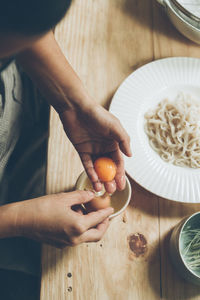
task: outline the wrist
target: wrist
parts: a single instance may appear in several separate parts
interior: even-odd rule
[[[54,106],[55,110],[60,114],[68,110],[74,110],[79,111],[86,112],[96,105],[95,101],[91,98],[82,84],[83,83],[78,83],[80,84],[75,87],[77,88],[72,87],[71,89],[67,87],[63,89],[63,97],[60,102],[60,105],[58,100]],[[64,99],[66,98],[67,100]]]
[[[10,204],[4,205],[0,207],[0,238],[14,237],[20,235],[19,230],[18,223],[17,223],[19,208],[19,203],[14,203]]]
[[[68,97],[69,97],[71,105],[67,107],[67,106],[64,105],[59,107],[59,109],[55,108],[60,117],[65,114],[69,114],[74,111],[77,114],[84,114],[86,117],[89,113],[90,115],[95,108],[96,107],[100,105],[93,100],[87,93],[88,92],[81,92],[75,91],[77,92],[71,92]]]

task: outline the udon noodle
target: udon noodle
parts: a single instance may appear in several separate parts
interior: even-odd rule
[[[173,102],[166,99],[160,102],[155,109],[148,111],[145,115],[146,122],[145,123],[145,131],[149,138],[150,145],[161,157],[164,160],[179,166],[185,166],[193,168],[200,168],[200,104],[187,95],[179,94]]]

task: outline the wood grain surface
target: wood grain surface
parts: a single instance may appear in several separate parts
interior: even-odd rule
[[[191,299],[200,300],[200,288],[183,281],[176,273],[169,260],[168,242],[171,229],[184,217],[200,209],[200,205],[191,205],[181,204],[162,199],[146,191],[130,179],[133,191],[131,202],[125,213],[113,219],[103,239],[97,243],[83,244],[77,247],[60,250],[47,246],[43,247],[42,263],[41,300],[152,300],[163,299],[174,300]],[[155,0],[74,0],[68,13],[64,19],[57,27],[55,33],[56,38],[66,56],[95,100],[108,108],[113,95],[120,84],[129,74],[144,64],[156,59],[173,56],[179,56],[200,57],[199,47],[180,35],[170,23],[161,7]],[[66,138],[57,114],[51,109],[47,180],[47,194],[72,190],[79,174],[83,168],[79,158],[73,147]],[[147,243],[144,253],[140,254],[133,248],[131,242],[135,234],[139,234]]]

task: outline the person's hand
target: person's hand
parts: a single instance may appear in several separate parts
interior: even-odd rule
[[[64,130],[80,156],[81,160],[89,178],[92,182],[95,190],[100,192],[102,186],[95,171],[93,163],[96,158],[100,156],[108,156],[113,159],[117,166],[117,172],[115,178],[112,182],[105,183],[105,187],[108,193],[113,193],[117,187],[118,190],[123,190],[125,187],[125,177],[124,164],[122,152],[127,156],[131,156],[130,139],[128,135],[116,117],[99,105],[94,104],[93,106],[83,110],[79,109],[70,109],[60,113],[60,118],[63,124]]]
[[[77,191],[73,192],[55,194],[24,201],[13,204],[17,210],[15,221],[16,233],[15,235],[29,238],[55,246],[59,248],[63,248],[66,246],[74,246],[84,242],[95,242],[100,240],[108,227],[109,223],[108,217],[113,213],[113,209],[111,207],[86,214],[81,214],[81,205],[91,200],[94,196],[93,192],[85,191]]]

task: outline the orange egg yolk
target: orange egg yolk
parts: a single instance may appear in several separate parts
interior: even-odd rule
[[[105,157],[99,157],[94,163],[94,168],[99,178],[102,182],[108,182],[113,180],[116,174],[117,168],[115,163],[111,158]]]

